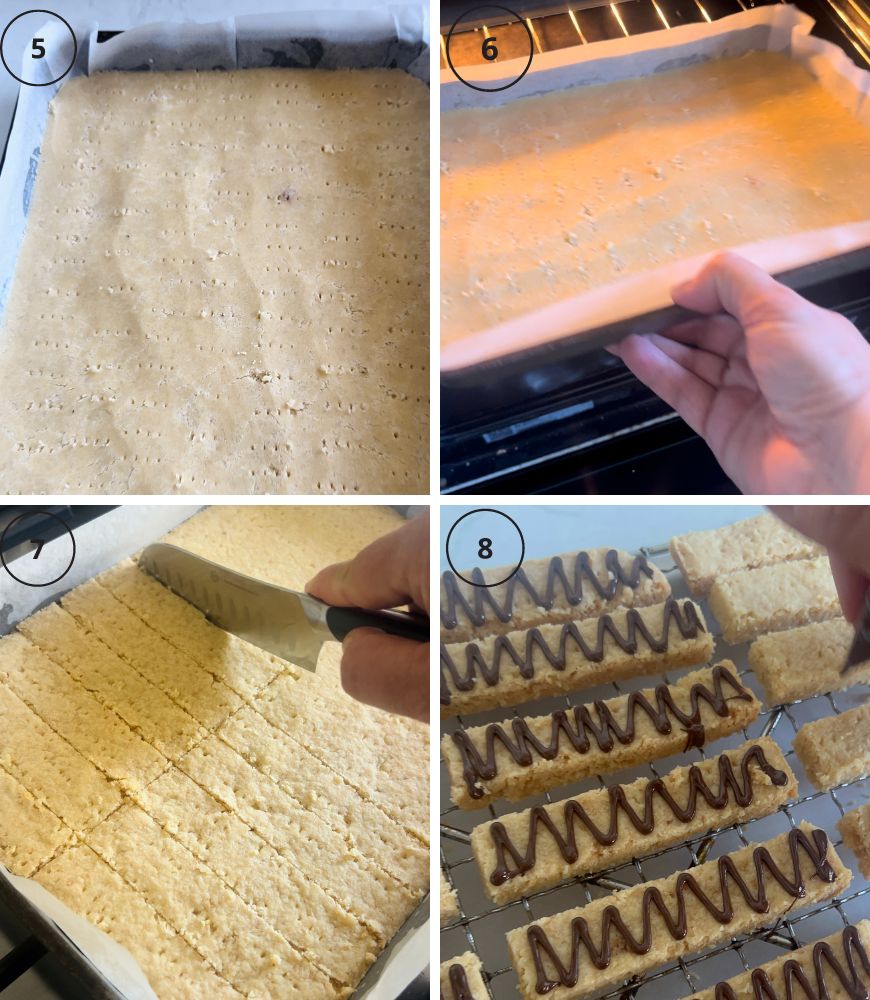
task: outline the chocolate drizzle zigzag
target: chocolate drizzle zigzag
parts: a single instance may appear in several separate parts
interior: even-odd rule
[[[733,691],[731,698],[752,701],[752,696],[726,667],[718,665],[712,669],[712,686],[699,682],[692,685],[689,691],[690,709],[687,713],[677,705],[668,684],[656,685],[654,705],[642,691],[631,692],[625,699],[625,723],[621,726],[604,700],[550,714],[551,732],[548,740],[537,739],[526,719],[512,718],[508,729],[504,723],[492,723],[484,729],[485,757],[476,747],[465,730],[459,729],[451,735],[462,761],[464,779],[471,799],[483,798],[484,790],[477,782],[495,778],[498,771],[495,753],[496,742],[501,744],[519,766],[530,767],[536,755],[545,760],[554,760],[559,753],[564,737],[578,754],[587,754],[593,742],[604,752],[611,752],[616,742],[626,746],[635,740],[637,711],[643,711],[660,734],[671,734],[674,719],[685,728],[687,735],[686,749],[703,745],[706,737],[701,719],[701,703],[705,702],[721,719],[729,715],[725,684]]]
[[[571,607],[579,605],[584,599],[584,581],[603,599],[612,599],[621,585],[636,589],[643,574],[651,579],[655,573],[644,556],[633,557],[629,570],[623,569],[617,550],[608,550],[605,560],[608,579],[603,584],[590,564],[588,551],[581,551],[576,554],[572,573],[567,571],[560,556],[554,556],[549,562],[544,592],[540,593],[530,580],[522,566],[501,588],[487,588],[483,572],[478,568],[473,569],[470,578],[473,584],[473,597],[470,602],[461,589],[461,583],[453,572],[445,572],[442,577],[445,594],[445,605],[441,610],[441,622],[446,629],[454,629],[458,623],[457,612],[458,608],[472,624],[479,627],[487,621],[487,608],[502,624],[510,621],[513,614],[514,597],[518,588],[522,587],[537,607],[549,610],[555,605],[557,586]],[[503,593],[503,599],[499,602],[495,589]]]
[[[762,915],[770,910],[765,873],[796,901],[806,895],[806,880],[802,872],[798,852],[802,850],[813,866],[817,877],[828,883],[836,882],[836,873],[827,860],[828,838],[822,830],[812,830],[812,840],[802,829],[792,829],[787,836],[792,871],[783,871],[765,846],[756,847],[752,853],[755,886],[751,887],[740,873],[732,857],[723,855],[717,862],[721,902],[712,899],[703,889],[691,871],[682,871],[676,878],[671,895],[677,904],[674,914],[658,886],[648,886],[641,899],[642,929],[638,937],[627,924],[616,905],[607,905],[600,914],[596,941],[587,919],[578,916],[572,919],[570,957],[567,963],[562,962],[544,929],[533,925],[526,932],[537,976],[536,993],[545,995],[559,986],[572,987],[578,983],[581,970],[581,948],[585,950],[592,965],[599,970],[608,968],[613,952],[612,933],[616,932],[621,940],[620,948],[638,955],[648,954],[653,946],[652,913],[657,912],[671,937],[677,940],[685,939],[688,932],[686,896],[688,892],[719,924],[727,925],[733,920],[735,911],[732,899],[732,884],[747,907]],[[544,966],[546,957],[557,978],[549,976]]]
[[[852,1000],[868,1000],[870,980],[870,959],[855,926],[848,926],[842,932],[841,942],[846,962],[845,968],[827,941],[816,942],[812,951],[812,971],[807,970],[802,962],[795,959],[787,959],[781,968],[785,989],[784,1000],[796,1000],[797,995],[808,1000],[829,1000],[831,993],[824,967],[826,963],[846,995]],[[765,969],[757,968],[750,973],[754,1000],[781,1000],[782,994],[778,992]],[[715,986],[714,1000],[738,1000],[736,992],[726,981]],[[859,961],[867,978],[862,978],[859,972]],[[800,985],[800,993],[796,994],[795,985]],[[810,979],[812,973],[815,983]]]
[[[638,609],[627,609],[624,633],[608,613],[597,618],[596,642],[589,644],[574,621],[561,626],[558,643],[548,643],[539,628],[529,629],[525,634],[525,649],[521,652],[508,635],[495,636],[491,657],[487,657],[475,641],[463,646],[465,665],[464,673],[445,645],[441,645],[441,704],[450,705],[451,695],[448,676],[457,691],[471,691],[475,686],[478,675],[490,688],[500,682],[503,659],[513,662],[522,678],[529,680],[535,676],[534,662],[537,651],[555,671],[563,671],[566,667],[569,648],[572,644],[589,662],[600,663],[604,657],[605,643],[608,637],[627,654],[635,655],[642,639],[655,653],[664,653],[668,649],[671,623],[676,625],[684,639],[694,638],[705,629],[692,601],[686,600],[681,608],[678,601],[669,597],[664,604],[661,629],[658,633],[651,630]]]
[[[658,796],[680,822],[686,823],[696,815],[699,799],[703,799],[711,808],[724,809],[732,798],[736,804],[745,807],[753,800],[754,790],[750,765],[754,762],[774,785],[782,787],[789,782],[786,773],[770,764],[761,746],[753,745],[744,753],[739,765],[739,777],[729,757],[723,755],[718,758],[719,788],[711,788],[700,769],[695,764],[689,768],[685,806],[678,803],[661,778],[650,779],[645,786],[642,812],[638,812],[628,801],[624,786],[618,785],[608,787],[609,819],[606,826],[598,826],[578,800],[572,799],[564,803],[561,816],[562,830],[545,806],[536,806],[529,810],[528,836],[525,851],[521,851],[513,841],[503,823],[497,821],[490,824],[488,830],[496,851],[496,864],[490,876],[490,882],[497,886],[531,870],[536,865],[539,831],[546,830],[552,837],[565,862],[572,864],[578,860],[577,827],[581,827],[601,846],[612,846],[620,836],[619,823],[621,812],[638,833],[649,834],[655,829],[655,800]]]

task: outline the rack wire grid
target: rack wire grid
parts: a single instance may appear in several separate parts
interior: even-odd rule
[[[518,984],[508,953],[505,932],[619,890],[692,867],[752,843],[764,842],[806,820],[824,829],[854,878],[845,894],[816,907],[789,916],[750,935],[739,935],[717,948],[695,956],[687,956],[617,987],[591,994],[606,1000],[668,1000],[696,993],[870,916],[870,883],[858,873],[856,859],[840,838],[836,823],[848,811],[870,800],[870,774],[821,793],[812,787],[791,745],[796,730],[807,722],[857,706],[866,700],[866,687],[859,686],[772,707],[764,707],[762,691],[746,659],[747,645],[725,645],[706,602],[700,601],[715,640],[713,663],[728,658],[735,663],[743,683],[757,694],[763,705],[758,718],[744,731],[701,748],[619,772],[609,783],[625,783],[638,777],[663,775],[674,767],[699,761],[763,735],[770,735],[782,749],[799,782],[798,797],[770,815],[719,829],[587,877],[579,877],[499,906],[486,897],[470,845],[470,830],[484,821],[540,803],[557,801],[606,784],[601,775],[518,802],[499,800],[482,810],[461,810],[450,803],[446,767],[441,763],[441,867],[458,900],[460,917],[441,928],[441,962],[470,950],[481,959],[487,991],[492,1000],[517,1000]],[[659,681],[646,676],[495,711],[474,714],[473,726],[521,715],[540,715],[649,686]],[[675,597],[683,599],[691,596],[665,545],[639,549],[667,575]],[[465,724],[461,715],[444,721],[441,732],[448,733]],[[669,684],[674,676],[698,668],[691,667],[659,675]]]

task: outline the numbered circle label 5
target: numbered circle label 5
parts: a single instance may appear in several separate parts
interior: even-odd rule
[[[498,5],[480,5],[466,11],[452,25],[445,40],[445,55],[450,69],[460,82],[473,89],[485,92],[495,92],[507,89],[521,80],[531,66],[534,50],[534,40],[528,24],[520,15],[508,8]],[[517,68],[506,83],[503,77],[498,83],[486,84],[478,80],[473,82],[467,78],[469,70],[480,66],[497,64],[508,60],[515,61]],[[458,27],[470,23],[481,25],[480,30],[470,31]]]
[[[472,585],[491,587],[504,583],[514,575],[522,564],[525,553],[525,542],[517,521],[504,512],[490,507],[466,512],[452,523],[446,538],[446,556],[451,569],[459,578]],[[473,579],[472,573],[477,568],[485,574],[485,583]],[[449,514],[449,508],[442,508],[446,519]]]
[[[59,81],[68,74],[74,65],[77,53],[77,43],[74,31],[68,22],[58,14],[44,9],[22,11],[6,24],[0,37],[0,56],[7,72],[21,83],[30,86],[48,86]]]
[[[64,520],[54,513],[36,509],[19,515],[8,524],[0,537],[0,561],[8,574],[19,583],[32,587],[46,587],[59,581],[68,573],[75,559],[76,545],[72,532]],[[24,537],[24,552],[8,563],[6,556],[7,542]],[[47,521],[59,522],[52,525],[54,538],[49,542],[44,531]],[[58,526],[62,529],[59,535],[56,530]]]

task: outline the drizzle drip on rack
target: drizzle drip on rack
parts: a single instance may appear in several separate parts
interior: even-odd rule
[[[605,559],[607,579],[603,584],[591,565],[588,551],[579,551],[575,557],[573,572],[569,574],[560,556],[551,557],[548,567],[544,592],[540,593],[530,580],[522,567],[500,588],[488,588],[483,572],[477,567],[471,573],[472,601],[463,592],[459,579],[451,572],[445,572],[442,577],[445,594],[445,605],[441,611],[441,622],[447,630],[458,626],[457,612],[459,608],[471,623],[479,627],[487,621],[487,609],[502,623],[509,622],[513,614],[514,597],[518,588],[522,588],[538,608],[551,610],[555,602],[558,584],[568,603],[572,607],[580,604],[584,597],[584,581],[603,599],[612,599],[621,585],[636,589],[643,574],[651,579],[655,573],[644,556],[634,557],[628,570],[623,569],[617,550],[608,550]],[[500,602],[495,589],[504,595]]]
[[[642,691],[631,692],[625,700],[625,724],[617,722],[610,707],[603,700],[552,713],[549,739],[541,740],[532,731],[527,720],[515,717],[509,724],[493,723],[484,729],[485,755],[480,752],[463,728],[452,733],[452,739],[461,756],[464,779],[471,799],[481,799],[485,793],[479,782],[494,778],[498,772],[495,747],[498,742],[519,766],[531,766],[535,755],[547,761],[558,757],[564,736],[577,754],[586,754],[594,742],[600,750],[610,753],[616,742],[626,746],[635,741],[637,711],[643,711],[659,734],[671,734],[673,727],[672,717],[684,727],[688,735],[687,746],[703,744],[703,725],[701,719],[701,703],[705,702],[716,715],[723,718],[729,715],[728,700],[751,700],[752,696],[725,666],[717,665],[712,672],[712,688],[702,682],[693,683],[689,691],[690,710],[686,712],[677,705],[668,684],[656,685],[654,705]],[[728,699],[723,691],[726,684],[734,693]]]
[[[754,789],[750,766],[754,763],[774,785],[785,786],[789,776],[770,764],[761,746],[754,745],[745,751],[739,765],[739,777],[729,757],[723,754],[718,759],[718,788],[711,788],[697,764],[689,768],[685,805],[681,805],[670,792],[662,778],[651,779],[646,783],[642,811],[638,812],[627,799],[624,785],[608,787],[609,817],[607,826],[598,826],[577,799],[565,801],[562,811],[562,832],[546,806],[535,806],[530,810],[526,851],[521,851],[513,841],[504,824],[498,821],[491,823],[488,830],[496,851],[496,864],[490,876],[490,882],[497,886],[531,870],[536,865],[539,834],[544,829],[550,834],[565,862],[572,864],[578,860],[577,829],[582,827],[599,845],[612,846],[619,837],[619,821],[621,812],[638,833],[649,834],[655,829],[655,798],[659,798],[679,821],[685,823],[695,817],[700,798],[714,809],[723,809],[733,797],[734,803],[746,807],[754,798]]]
[[[534,660],[538,654],[556,671],[565,671],[569,647],[573,644],[588,661],[598,663],[603,660],[607,636],[626,653],[635,655],[642,639],[655,653],[664,653],[669,648],[671,624],[675,624],[684,639],[693,638],[706,631],[693,602],[686,600],[681,608],[676,599],[668,598],[663,607],[662,624],[659,632],[652,631],[637,609],[627,609],[624,633],[608,613],[597,618],[597,636],[591,645],[581,633],[575,621],[561,626],[557,643],[550,644],[538,627],[525,632],[525,650],[520,652],[508,634],[495,636],[491,657],[487,658],[476,641],[463,646],[465,665],[464,673],[445,645],[441,646],[441,680],[440,697],[442,705],[450,704],[451,696],[449,678],[457,691],[471,691],[475,686],[478,674],[486,685],[495,686],[500,682],[503,659],[512,661],[522,678],[529,680],[535,676]]]

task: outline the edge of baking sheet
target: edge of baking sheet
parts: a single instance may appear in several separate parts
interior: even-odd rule
[[[486,105],[497,105],[574,86],[589,86],[681,68],[709,59],[738,56],[754,50],[780,51],[802,61],[818,81],[870,128],[870,71],[860,70],[836,44],[809,35],[815,21],[790,4],[752,9],[716,20],[550,52],[536,57],[528,74],[510,89],[486,96]],[[668,288],[696,273],[707,260],[727,247],[720,247],[707,253],[660,266],[546,306],[485,329],[462,335],[441,346],[441,371],[454,372],[568,338],[598,333],[602,327],[631,320],[671,305]],[[855,223],[731,247],[771,273],[797,268],[870,245],[870,220]],[[449,69],[441,72],[441,112],[484,107],[479,93],[458,82]],[[525,60],[511,60],[499,65],[484,66],[468,73],[469,79],[489,84],[516,76]]]
[[[130,28],[103,42],[98,42],[96,24],[77,22],[73,26],[82,40],[72,69],[59,83],[37,87],[21,85],[0,175],[0,217],[5,221],[0,241],[0,327],[24,234],[50,102],[69,79],[102,71],[224,70],[272,67],[309,68],[392,68],[406,71],[429,85],[429,16],[427,3],[387,4],[375,8],[345,9],[339,0],[327,0],[322,8],[267,15],[244,15],[210,23],[164,22]],[[47,81],[67,66],[73,41],[66,34],[67,49],[58,43],[54,64],[41,67]],[[56,21],[45,26],[44,34],[50,38],[65,30]],[[57,58],[67,61],[57,68]]]

